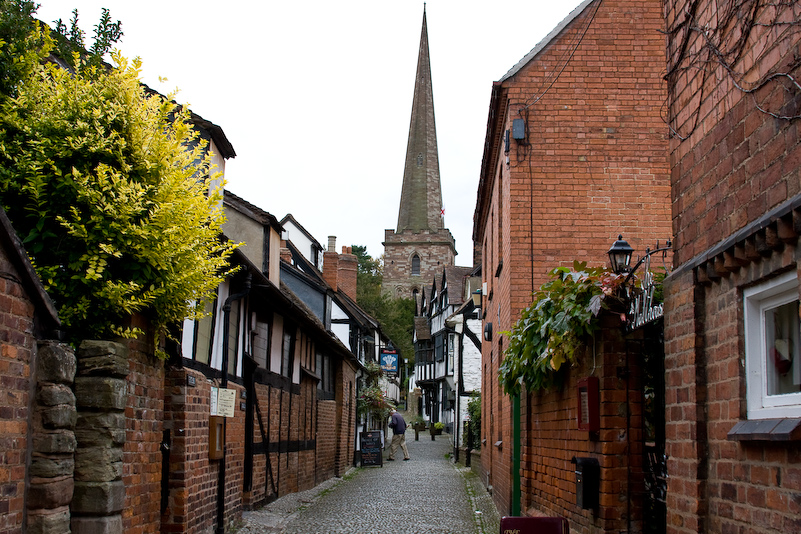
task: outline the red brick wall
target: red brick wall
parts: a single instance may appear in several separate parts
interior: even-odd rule
[[[32,334],[34,309],[21,284],[15,281],[16,270],[5,255],[4,249],[0,246],[0,271],[9,275],[0,277],[0,389],[2,393],[0,397],[0,534],[18,534],[22,532],[26,474],[27,443],[29,427],[29,412],[31,404],[31,376],[35,353],[36,341]]]
[[[572,532],[582,533],[599,532],[638,532],[642,530],[642,396],[637,351],[630,350],[628,361],[618,318],[610,315],[605,318],[605,330],[598,335],[595,356],[588,348],[581,365],[567,372],[563,389],[529,394],[522,403],[523,437],[522,508],[526,515],[562,516],[569,519]],[[591,457],[600,461],[601,479],[598,511],[580,509],[576,504],[576,465],[570,461],[575,457]],[[577,380],[589,376],[599,377],[600,429],[597,434],[578,429],[577,419],[578,411]],[[629,374],[621,373],[621,369],[629,370]]]
[[[317,478],[318,483],[336,475],[337,433],[333,427],[332,422],[337,420],[337,405],[335,401],[318,401],[318,416],[316,433],[317,439],[317,467],[318,471]]]
[[[164,412],[164,364],[153,355],[153,346],[139,340],[133,340],[128,343],[129,351],[128,399],[125,412],[127,425],[123,457],[123,480],[126,491],[123,514],[123,528],[127,534],[160,533],[161,457],[160,444],[162,440],[162,431]],[[140,317],[134,317],[134,321],[138,326],[147,332],[147,326]]]
[[[726,436],[736,423],[746,419],[742,289],[782,271],[799,267],[796,239],[764,247],[771,233],[776,235],[776,221],[756,230],[747,226],[801,193],[801,145],[798,133],[798,118],[786,119],[800,114],[801,91],[788,82],[801,76],[797,59],[801,53],[801,7],[797,2],[777,3],[737,2],[739,12],[730,11],[731,5],[708,1],[670,0],[664,5],[669,36],[667,50],[669,96],[667,117],[674,134],[670,147],[676,264],[684,267],[666,284],[666,349],[668,469],[668,531],[672,533],[703,532],[795,532],[801,530],[801,447],[797,442],[781,444],[761,441],[730,441]],[[710,249],[731,238],[732,247],[712,253]],[[753,24],[742,14],[746,12],[755,16]],[[705,28],[705,36],[691,29],[700,27]]]
[[[488,283],[488,295],[484,298],[485,322],[493,323],[494,339],[482,347],[484,368],[482,398],[482,438],[487,440],[482,450],[482,473],[493,487],[493,498],[502,514],[511,512],[511,416],[509,399],[498,390],[497,372],[506,341],[498,332],[511,330],[522,308],[531,304],[531,293],[545,281],[548,270],[580,260],[597,266],[607,263],[606,253],[619,232],[639,252],[671,237],[667,129],[659,113],[666,96],[664,80],[664,25],[660,1],[606,1],[592,4],[530,62],[496,88],[499,99],[498,136],[511,127],[514,118],[526,119],[528,145],[512,140],[507,164],[502,141],[498,141],[496,167],[484,167],[481,180],[488,185],[480,191],[477,225],[480,229],[484,281]],[[503,441],[502,451],[493,446],[496,441]],[[580,46],[572,51],[583,32]]]
[[[245,455],[245,412],[236,407],[235,417],[226,419],[226,517],[228,522],[239,520],[244,507],[257,507],[285,494],[309,489],[333,476],[344,473],[351,464],[341,465],[340,457],[353,454],[352,437],[350,449],[341,450],[340,435],[353,425],[337,418],[342,414],[336,401],[318,401],[317,380],[304,375],[300,385],[289,387],[256,383],[253,403],[258,402],[259,410],[254,409],[254,451],[251,488],[246,493],[244,485]],[[170,474],[168,509],[162,517],[162,532],[202,533],[217,526],[217,493],[219,460],[210,460],[208,451],[210,388],[215,384],[198,371],[185,369],[171,369],[167,374],[165,424],[171,431]],[[268,443],[264,443],[258,417],[260,412]],[[195,387],[187,386],[187,375],[195,377]],[[242,386],[229,382],[228,387],[241,391]]]
[[[699,523],[699,516],[705,515],[703,498],[706,482],[705,458],[707,453],[705,444],[699,448],[698,439],[704,437],[706,431],[703,405],[698,404],[706,397],[705,382],[698,380],[698,358],[697,347],[702,343],[697,333],[702,330],[701,318],[693,310],[703,302],[703,294],[696,291],[693,272],[670,277],[664,285],[665,303],[665,350],[666,454],[668,458],[668,492],[667,496],[668,524],[672,532],[700,532],[704,530]]]
[[[335,476],[343,476],[353,464],[355,452],[355,433],[356,409],[355,396],[356,370],[348,362],[342,362],[337,373],[338,382],[336,396],[337,409],[335,429],[337,436],[337,452],[334,466]],[[324,423],[321,419],[321,427],[325,429]]]
[[[668,116],[671,128],[676,132],[671,143],[673,218],[678,263],[683,263],[717,243],[787,199],[801,192],[798,167],[801,160],[797,121],[778,120],[759,109],[783,116],[801,115],[798,102],[800,92],[789,84],[789,78],[780,77],[761,83],[770,72],[788,73],[797,81],[801,72],[797,65],[801,32],[797,23],[801,14],[801,7],[795,2],[781,4],[765,3],[756,12],[756,25],[747,25],[745,17],[737,16],[730,26],[724,28],[722,22],[730,8],[708,0],[701,0],[689,27],[707,27],[712,42],[724,41],[718,48],[733,65],[731,76],[715,58],[715,51],[694,31],[690,31],[687,52],[681,53],[686,32],[685,22],[690,0],[671,0],[666,3],[667,28],[678,28],[668,43],[668,61],[670,89]],[[749,32],[742,54],[736,55],[737,37],[744,28]],[[751,11],[757,2],[749,0],[742,2],[742,12]]]
[[[209,531],[217,526],[217,502],[220,460],[210,460],[209,455],[209,435],[211,387],[218,385],[198,371],[172,368],[167,377],[165,423],[171,430],[170,475],[168,507],[162,518],[162,532],[175,532],[198,533]],[[238,400],[242,387],[229,381],[228,388],[237,390],[237,400],[233,418],[226,418],[226,484],[225,513],[228,524],[241,518],[243,503],[244,447],[245,437],[244,428],[245,412],[240,410]],[[195,377],[195,386],[187,385],[187,376]]]

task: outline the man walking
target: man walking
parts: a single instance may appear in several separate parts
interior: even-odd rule
[[[405,439],[406,423],[402,416],[396,410],[392,410],[391,415],[391,419],[389,425],[393,432],[393,436],[387,461],[394,461],[394,456],[397,450],[398,446],[400,446],[404,454],[404,460],[408,460],[410,459]]]

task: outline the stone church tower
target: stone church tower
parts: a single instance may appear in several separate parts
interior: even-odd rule
[[[440,276],[444,267],[454,264],[456,254],[454,238],[449,230],[444,227],[444,213],[442,201],[430,66],[426,16],[424,10],[416,77],[397,228],[385,230],[383,290],[397,297],[412,297],[431,286],[436,276]]]

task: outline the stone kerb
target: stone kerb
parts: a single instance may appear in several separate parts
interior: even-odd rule
[[[125,489],[122,479],[126,424],[124,411],[127,399],[126,378],[129,371],[127,347],[118,343],[103,341],[83,341],[78,350],[77,376],[75,380],[75,392],[78,414],[75,434],[78,444],[75,453],[75,489],[72,504],[72,532],[76,534],[114,534],[122,532],[122,511],[125,501]]]
[[[74,429],[76,422],[76,401],[71,388],[76,371],[76,359],[73,351],[67,344],[46,341],[39,343],[37,355],[36,382],[36,393],[33,409],[32,447],[29,474],[29,486],[27,502],[27,532],[31,534],[70,533],[70,512],[69,507],[73,494],[74,453],[76,448]]]

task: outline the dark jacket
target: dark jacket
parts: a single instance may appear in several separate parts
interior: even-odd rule
[[[407,425],[401,414],[397,412],[392,415],[389,425],[393,430],[393,435],[403,434],[405,433]]]

